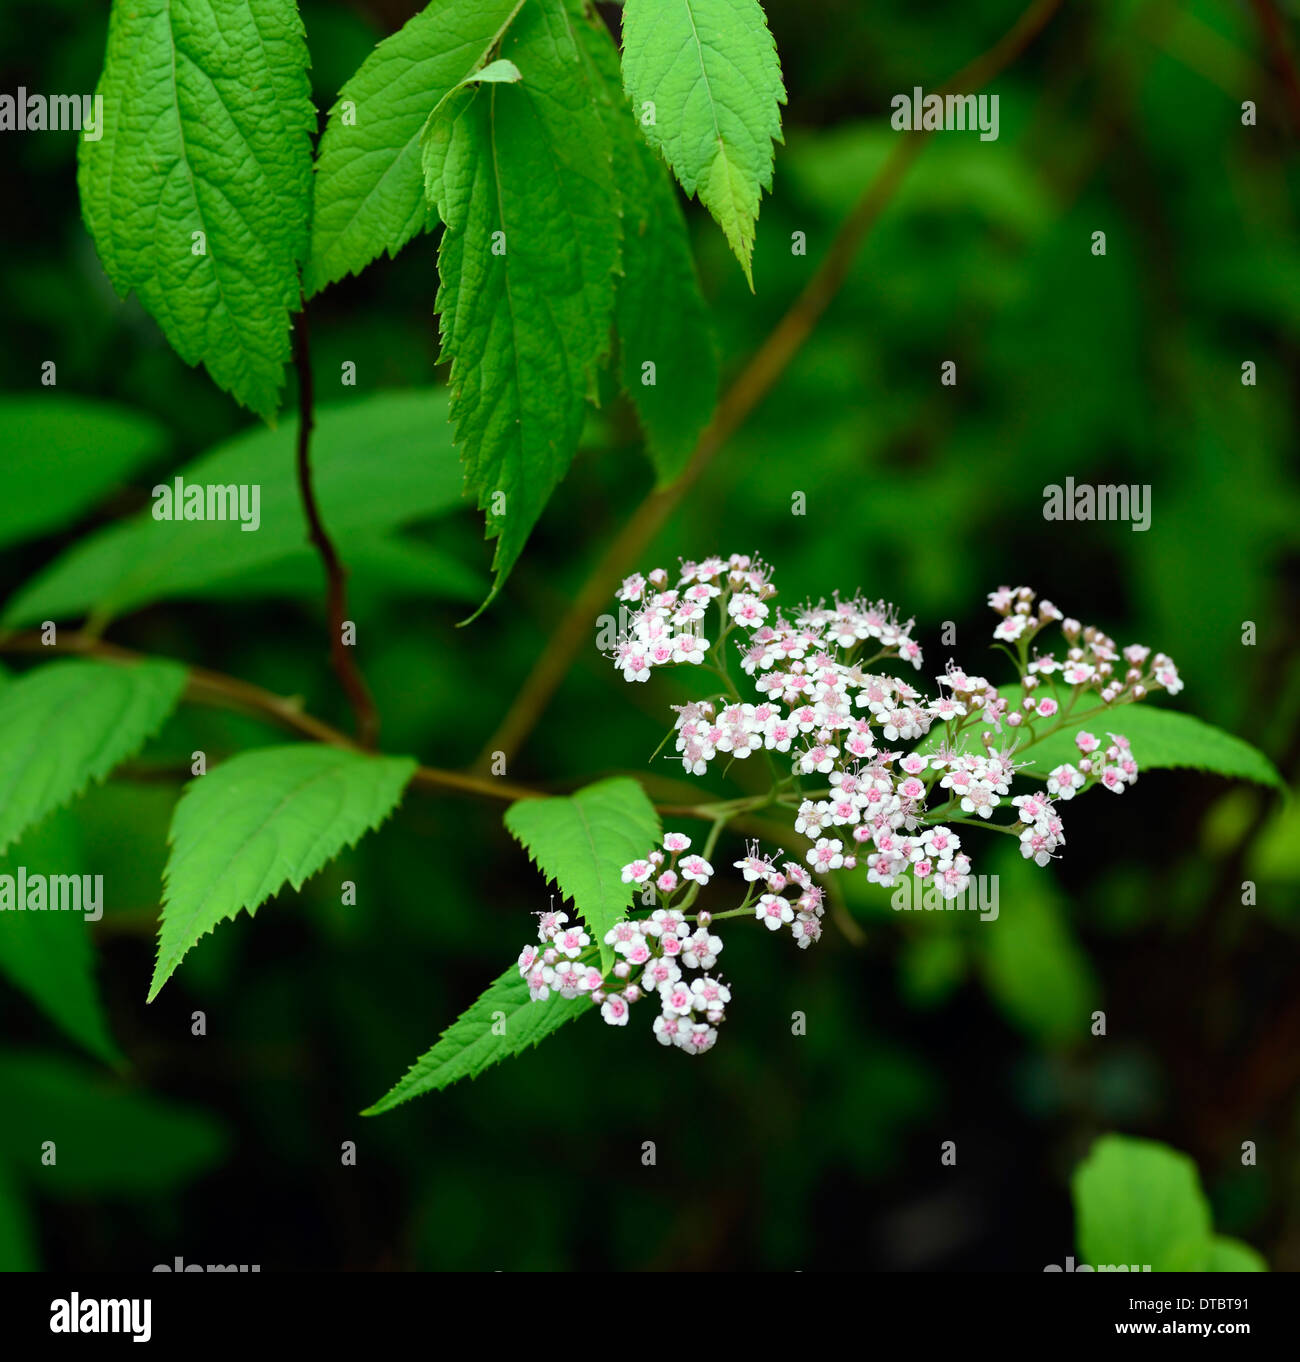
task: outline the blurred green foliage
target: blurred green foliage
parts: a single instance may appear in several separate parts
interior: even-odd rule
[[[393,820],[306,885],[201,941],[157,1002],[146,1008],[169,816],[194,750],[219,758],[281,738],[254,719],[183,707],[138,763],[9,850],[15,864],[64,838],[109,887],[92,959],[68,961],[67,1017],[45,1017],[20,986],[0,988],[0,1259],[11,1266],[146,1267],[179,1254],[282,1268],[1042,1268],[1074,1244],[1067,1178],[1100,1130],[1118,1129],[1167,1141],[1199,1164],[1218,1227],[1255,1245],[1276,1268],[1300,1267],[1300,898],[1296,808],[1270,793],[1189,772],[1148,773],[1118,807],[1098,794],[1071,806],[1068,854],[1045,872],[1005,860],[998,920],[890,912],[886,897],[844,885],[862,943],[833,928],[816,951],[732,928],[724,962],[737,994],[717,1050],[696,1064],[653,1044],[645,1024],[571,1026],[514,1063],[373,1121],[357,1116],[515,956],[550,892],[491,804],[413,791]],[[768,399],[707,470],[642,567],[717,551],[758,551],[774,564],[785,600],[863,589],[899,603],[938,672],[948,654],[1000,680],[983,593],[1023,581],[1124,642],[1142,640],[1174,656],[1188,684],[1180,706],[1259,745],[1293,785],[1300,760],[1297,447],[1300,272],[1294,127],[1250,8],[1197,0],[1108,0],[1065,8],[995,89],[1003,101],[999,141],[937,134],[883,213],[828,314]],[[40,398],[39,363],[56,360],[59,396],[117,403],[138,425],[102,435],[107,479],[86,511],[0,549],[7,601],[82,534],[147,506],[148,487],[249,426],[234,404],[177,359],[138,304],[114,299],[77,213],[72,135],[8,136],[3,149],[16,190],[0,261],[3,400]],[[1020,4],[768,0],[790,98],[773,191],[758,225],[752,297],[711,222],[687,209],[727,380],[795,297],[892,146],[890,96],[939,85],[1004,33]],[[350,553],[363,665],[383,717],[383,748],[449,767],[474,760],[602,550],[653,483],[633,415],[611,390],[503,596],[470,629],[455,630],[465,597]],[[246,677],[347,726],[326,653],[319,576],[306,571],[265,591],[151,605],[113,622],[114,641]],[[425,237],[312,302],[319,401],[437,385],[434,239]],[[555,786],[616,771],[644,772],[681,682],[626,688],[596,649],[594,635],[508,775]],[[13,0],[0,11],[0,89],[92,90],[102,57],[106,6]],[[323,108],[376,40],[405,20],[414,3],[304,1],[317,101]],[[1152,485],[1152,529],[1043,520],[1043,486],[1065,479]],[[489,564],[478,518],[469,508],[410,531],[473,583]],[[30,434],[0,451],[6,478],[38,465]],[[39,1163],[51,1127],[66,1133],[56,1169]],[[359,363],[359,387],[337,387],[343,361]],[[942,1140],[958,1142],[957,1167],[939,1166]],[[957,361],[958,386],[939,385],[943,361]],[[91,1027],[93,1060],[67,1036]]]

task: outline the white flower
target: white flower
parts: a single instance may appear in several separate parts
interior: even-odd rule
[[[837,839],[820,838],[806,854],[806,860],[815,872],[821,873],[840,868],[844,863],[842,842]]]
[[[678,1044],[684,1051],[695,1054],[703,1053],[712,1048],[717,1039],[717,1030],[706,1023],[695,1023],[681,1032]]]
[[[684,879],[705,886],[714,872],[712,865],[700,855],[693,855],[685,858],[679,863],[679,869]]]
[[[794,917],[794,910],[785,898],[772,894],[763,894],[755,905],[755,917],[766,925],[769,930],[777,930],[784,924],[790,923]]]
[[[570,960],[575,960],[586,946],[590,944],[591,939],[587,932],[578,927],[573,927],[560,932],[554,939],[554,946],[559,952]]]
[[[727,604],[728,614],[740,624],[751,629],[756,628],[767,618],[769,611],[767,606],[761,602],[757,596],[747,593],[736,593]]]
[[[698,928],[684,943],[681,957],[684,965],[691,969],[709,969],[715,965],[719,954],[724,947],[721,939],[704,928]]]

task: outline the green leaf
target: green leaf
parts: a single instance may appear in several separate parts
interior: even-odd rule
[[[294,458],[295,431],[253,427],[197,459],[179,472],[184,487],[258,488],[258,530],[245,532],[236,520],[154,520],[153,510],[162,506],[161,491],[174,492],[174,479],[157,486],[150,510],[105,529],[74,546],[13,596],[2,615],[5,626],[72,618],[92,610],[96,624],[157,601],[206,594],[215,583],[243,581],[260,570],[311,557]],[[424,392],[388,393],[319,409],[312,445],[313,482],[325,524],[345,550],[353,535],[385,530],[444,513],[462,504],[461,475],[446,421],[447,397],[443,389]]]
[[[1100,989],[1087,955],[1072,932],[1063,905],[1047,874],[1012,852],[998,852],[995,864],[999,889],[999,918],[973,926],[975,948],[992,997],[1005,1016],[1023,1032],[1042,1043],[1067,1046],[1087,1036],[1093,1009],[1100,1005]]]
[[[751,258],[761,193],[772,186],[773,142],[782,140],[779,105],[786,101],[777,54],[759,0],[626,0],[623,19],[623,78],[648,141],[662,152],[687,194],[695,194],[719,223],[752,288]]]
[[[51,532],[66,530],[139,468],[157,458],[168,443],[164,429],[150,417],[117,404],[51,394],[37,396],[7,395],[0,398],[0,446],[4,451],[3,495],[0,499],[0,548]]]
[[[1232,1238],[1216,1235],[1212,1240],[1209,1258],[1204,1270],[1216,1272],[1265,1272],[1269,1269],[1266,1260],[1250,1246]]]
[[[1099,737],[1112,732],[1128,737],[1140,770],[1190,768],[1254,782],[1286,792],[1287,786],[1271,761],[1250,744],[1189,714],[1156,706],[1146,701],[1121,706],[1073,723],[1025,751],[1023,759],[1034,763],[1026,772],[1046,777],[1052,768],[1065,762],[1077,763],[1080,755],[1073,739],[1078,730],[1087,730]],[[1019,696],[1019,687],[999,687],[999,691],[1011,697]]]
[[[501,51],[523,74],[518,84],[475,86],[456,92],[430,121],[422,146],[426,188],[446,227],[439,250],[441,358],[451,362],[451,414],[466,471],[466,484],[487,516],[487,538],[495,538],[495,583],[480,611],[496,596],[554,489],[569,468],[584,423],[587,395],[609,344],[621,233],[619,189],[612,170],[609,135],[595,108],[596,97],[576,34],[589,21],[579,0],[531,0],[511,25]]]
[[[516,83],[521,79],[521,73],[514,63],[505,59],[497,59],[459,82],[458,88],[471,84]]]
[[[1248,780],[1290,793],[1273,763],[1260,751],[1244,741],[1189,714],[1157,706],[1148,700],[1120,705],[1081,719],[1071,719],[1061,730],[1030,745],[1028,737],[1021,738],[1021,753],[1017,759],[1030,763],[1023,773],[1045,779],[1054,767],[1067,762],[1077,765],[1080,755],[1073,739],[1083,729],[1099,737],[1113,732],[1129,739],[1140,770],[1171,769],[1196,769],[1233,778]],[[948,725],[937,725],[916,750],[924,752],[935,750],[947,737]],[[999,695],[1007,699],[1009,708],[1016,709],[1024,693],[1018,684],[998,686]],[[1080,713],[1095,708],[1090,698],[1079,700]],[[1054,720],[1038,724],[1044,731]]]
[[[172,820],[157,962],[147,1000],[152,1001],[190,948],[224,919],[233,919],[242,908],[252,913],[288,882],[295,890],[338,854],[384,821],[397,805],[416,765],[412,759],[374,756],[324,745],[291,745],[254,750],[235,757],[186,785]]]
[[[484,576],[435,546],[404,536],[350,536],[345,547],[350,601],[356,603],[373,594],[384,599],[406,597],[439,599],[470,605],[479,600],[486,586]],[[315,547],[304,545],[274,563],[200,586],[187,593],[190,597],[244,601],[261,597],[304,599],[317,605],[325,599],[326,580],[323,564]]]
[[[165,721],[178,702],[187,678],[185,668],[169,662],[152,661],[126,666],[87,660],[53,660],[0,688],[0,854],[28,828],[81,792],[91,780],[102,780],[115,765],[136,754]]]
[[[623,201],[623,274],[616,289],[615,322],[619,345],[619,369],[622,385],[637,410],[660,486],[680,475],[713,411],[718,389],[718,361],[706,308],[698,283],[684,217],[667,169],[636,130],[632,112],[621,87],[617,51],[603,24],[583,25],[577,30],[597,96],[597,109],[609,133]]]
[[[428,224],[430,213],[425,197],[420,151],[420,135],[433,107],[485,63],[524,0],[435,0],[376,48],[340,92],[321,140],[316,167],[311,251],[305,275],[308,296],[351,273],[358,273],[386,250],[391,257]]]
[[[1153,1271],[1196,1271],[1205,1269],[1211,1255],[1211,1218],[1194,1162],[1187,1156],[1153,1141],[1111,1135],[1100,1138],[1072,1178],[1077,1227],[1078,1250],[1082,1260],[1095,1268],[1104,1265],[1150,1265]]]
[[[531,1002],[528,985],[520,976],[516,966],[511,966],[440,1038],[384,1097],[360,1114],[376,1116],[422,1093],[444,1088],[464,1077],[474,1078],[491,1065],[534,1046],[566,1022],[593,1007],[589,994],[568,1001],[553,991],[545,1001]]]
[[[7,1052],[0,1055],[0,1087],[6,1098],[5,1120],[0,1123],[0,1157],[33,1191],[59,1197],[129,1196],[173,1190],[214,1166],[225,1153],[226,1139],[220,1126],[205,1113],[136,1092],[89,1069],[40,1054]],[[54,1143],[55,1163],[42,1162],[42,1147],[46,1141]]]
[[[306,256],[311,192],[311,137],[317,122],[309,91],[307,50],[295,0],[114,0],[99,94],[103,96],[103,137],[79,142],[79,184],[83,213],[108,277],[121,296],[134,291],[187,364],[203,363],[217,384],[268,420],[276,412],[289,348],[289,319],[299,300],[298,263]]]
[[[622,866],[645,855],[660,841],[660,818],[638,781],[628,777],[616,777],[585,787],[570,796],[522,800],[508,807],[504,820],[509,831],[525,847],[538,867],[574,904],[600,948],[603,970],[613,964],[613,948],[604,943],[604,935],[623,917],[638,887],[621,881]]]
[[[0,973],[42,1009],[63,1031],[95,1057],[119,1065],[123,1059],[111,1037],[96,980],[92,929],[83,911],[19,910],[16,902],[14,911],[0,912]],[[21,868],[30,876],[81,876],[87,869],[75,819],[65,811],[54,814],[32,830],[0,860],[0,874],[14,877],[14,894]]]

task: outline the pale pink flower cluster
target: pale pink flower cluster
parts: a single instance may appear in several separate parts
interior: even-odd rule
[[[692,925],[685,913],[671,906],[675,894],[706,885],[715,871],[701,855],[687,854],[692,842],[685,834],[669,832],[663,839],[664,851],[657,849],[623,867],[622,882],[651,886],[658,905],[646,918],[620,920],[603,938],[618,958],[607,978],[596,963],[578,957],[595,955],[588,932],[567,927],[568,915],[553,911],[539,915],[540,948],[526,945],[517,962],[521,976],[527,981],[532,1001],[544,1001],[553,989],[568,1000],[588,993],[608,1025],[627,1025],[632,1005],[650,996],[660,1004],[652,1029],[657,1041],[697,1055],[713,1048],[731,996],[729,987],[711,974],[724,943],[710,929],[711,915],[702,911]]]
[[[1071,721],[1108,711],[1162,688],[1175,695],[1183,686],[1173,661],[1138,644],[1121,650],[1101,631],[1068,618],[1028,588],[1001,587],[987,598],[1000,618],[992,636],[1017,665],[1019,693],[1002,695],[991,682],[948,663],[932,696],[892,672],[904,664],[919,672],[922,652],[891,606],[861,597],[803,606],[788,617],[773,604],[772,570],[756,558],[734,555],[684,563],[675,584],[663,569],[625,580],[618,599],[635,610],[611,660],[629,681],[646,680],[653,668],[686,662],[720,674],[727,688],[676,708],[675,747],[686,771],[701,776],[719,756],[733,762],[761,752],[778,773],[771,801],[792,811],[796,831],[809,841],[802,861],[764,855],[753,842],[735,866],[746,886],[744,901],[728,916],[749,913],[773,932],[787,926],[801,949],[821,937],[825,890],[813,878],[864,865],[868,881],[890,887],[909,874],[951,900],[966,892],[973,873],[958,827],[988,825],[1016,835],[1022,857],[1044,867],[1066,842],[1058,806],[1095,784],[1119,794],[1136,780],[1139,768],[1125,736],[1104,730],[1108,742],[1081,728],[1073,737],[1079,756],[1044,773],[1035,769],[1031,745]],[[710,912],[686,913],[716,872],[684,833],[668,832],[662,845],[622,868],[623,883],[642,887],[649,916],[619,921],[603,938],[618,958],[607,977],[593,961],[600,948],[562,912],[541,914],[539,946],[527,946],[517,962],[534,1000],[589,994],[608,1024],[626,1026],[632,1005],[652,995],[660,1006],[652,1028],[659,1042],[698,1054],[712,1047],[732,994],[711,972],[722,948]],[[753,682],[754,699],[741,699],[725,677],[727,640],[738,646],[740,670]],[[1059,622],[1066,646],[1063,658],[1033,647],[1046,626]],[[1027,770],[1045,782],[1031,793],[1012,793],[1016,777]],[[716,628],[705,624],[716,606]]]
[[[789,925],[794,939],[802,950],[819,940],[822,932],[821,920],[824,913],[824,890],[814,882],[809,872],[796,862],[787,861],[778,869],[776,862],[780,854],[770,858],[762,855],[756,843],[751,843],[744,858],[734,863],[746,883],[762,890],[754,904],[754,916],[771,932]],[[810,851],[806,857],[814,869],[823,871],[839,866],[823,853],[817,857]]]
[[[945,898],[958,897],[971,882],[971,862],[949,821],[988,822],[1004,804],[1024,856],[1044,866],[1066,842],[1057,804],[1096,783],[1119,793],[1136,779],[1138,767],[1126,739],[1113,733],[1107,746],[1084,731],[1076,737],[1081,759],[1047,771],[1045,792],[1013,798],[1012,781],[1025,767],[1038,776],[1028,744],[1094,704],[1110,710],[1162,688],[1176,694],[1183,684],[1171,659],[1138,644],[1121,650],[1101,631],[1068,618],[1028,588],[999,588],[988,601],[1001,618],[992,635],[1014,657],[1020,676],[1020,696],[1002,695],[991,682],[948,663],[932,696],[883,667],[922,666],[922,652],[891,606],[863,598],[804,606],[788,617],[773,605],[772,569],[754,559],[735,555],[684,563],[677,583],[663,570],[626,580],[619,598],[639,606],[614,662],[639,677],[675,659],[655,641],[686,626],[703,639],[707,604],[716,603],[720,617],[711,649],[716,664],[728,639],[736,635],[741,670],[754,681],[753,701],[723,692],[675,707],[675,746],[686,772],[702,776],[716,759],[743,760],[761,752],[788,765],[797,805],[795,828],[814,844],[806,860],[819,874],[864,863],[869,881],[892,887],[906,871],[923,881],[935,877]],[[1059,621],[1066,642],[1064,658],[1033,648],[1044,628]],[[782,912],[779,904],[767,904],[775,922]],[[944,725],[941,742],[931,734]]]

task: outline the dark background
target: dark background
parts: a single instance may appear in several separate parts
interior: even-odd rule
[[[997,923],[894,914],[863,892],[852,898],[864,941],[833,928],[814,951],[733,923],[723,963],[736,997],[715,1052],[697,1062],[653,1044],[646,1014],[621,1031],[588,1020],[485,1076],[373,1120],[357,1117],[517,953],[549,893],[488,802],[411,792],[395,819],[316,879],[202,940],[154,1005],[145,1007],[176,762],[198,746],[217,756],[282,738],[260,724],[186,708],[130,772],[60,816],[91,869],[134,892],[95,929],[98,975],[124,1071],[90,1061],[19,993],[0,985],[0,1171],[0,1255],[13,1266],[146,1268],[176,1257],[281,1270],[648,1268],[1040,1269],[1074,1251],[1067,1177],[1096,1134],[1112,1129],[1164,1140],[1196,1158],[1221,1232],[1248,1239],[1278,1270],[1300,1267],[1298,814],[1265,792],[1187,771],[1147,773],[1121,803],[1097,794],[1070,805],[1067,855],[1045,872],[1003,863],[977,838],[978,869],[1004,875]],[[984,593],[1023,581],[1113,635],[1170,652],[1188,683],[1177,704],[1258,744],[1293,781],[1300,758],[1298,635],[1296,105],[1264,39],[1260,4],[1069,3],[994,90],[1001,98],[1001,138],[936,135],[888,206],[818,331],[671,520],[646,567],[718,551],[762,552],[788,601],[862,587],[916,615],[930,675],[952,654],[999,680]],[[1019,4],[768,0],[790,97],[772,196],[762,204],[751,296],[715,225],[689,204],[698,264],[728,378],[789,305],[897,138],[886,120],[892,94],[939,86],[1010,27]],[[383,715],[383,748],[447,767],[474,761],[573,595],[652,482],[632,416],[611,391],[503,595],[471,628],[455,630],[466,603],[402,598],[358,579],[367,637],[359,656]],[[148,486],[248,422],[201,371],[186,369],[136,303],[115,300],[78,214],[73,134],[6,135],[0,145],[7,186],[0,271],[0,388],[39,392],[39,360],[57,358],[60,388],[150,412],[170,432],[169,454],[103,505],[92,525],[146,504]],[[168,603],[121,620],[111,639],[255,680],[343,727],[348,719],[324,651],[324,607],[316,594],[290,601]],[[438,383],[433,237],[312,301],[317,375],[364,353],[365,383],[328,398]],[[508,773],[515,781],[563,786],[614,770],[647,771],[676,678],[626,688],[592,640]],[[108,4],[6,0],[0,11],[0,90],[92,91],[102,59]],[[413,3],[303,3],[320,108]],[[1043,486],[1065,479],[1150,483],[1153,527],[1044,521]],[[43,1186],[20,1166],[47,1127],[92,1130],[104,1166],[81,1181]],[[468,509],[436,527],[437,543],[487,578],[479,519]],[[6,595],[88,526],[0,555]],[[338,906],[341,878],[358,882],[357,907]],[[942,1140],[958,1142],[957,1168],[939,1167]],[[1106,1010],[1108,1035],[1088,1035],[1092,1009]],[[1243,99],[1258,102],[1258,127],[1241,126]],[[958,387],[938,384],[946,359],[958,361]],[[1258,1167],[1241,1167],[1243,1140],[1258,1142]],[[793,1010],[808,1013],[807,1037],[789,1035]],[[357,1141],[357,1167],[340,1166],[342,1141]],[[1258,883],[1257,906],[1240,905],[1243,879]],[[194,1009],[207,1012],[208,1036],[189,1034]]]

